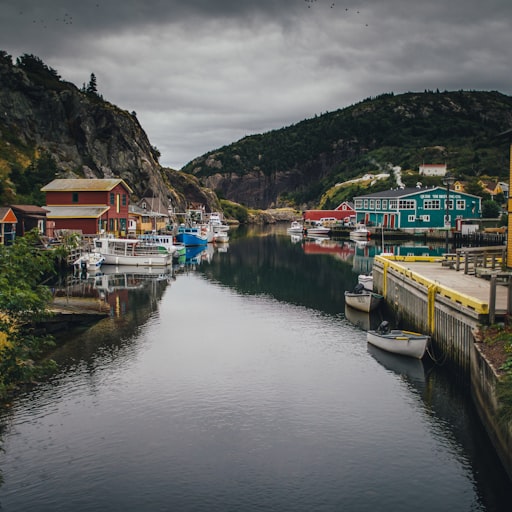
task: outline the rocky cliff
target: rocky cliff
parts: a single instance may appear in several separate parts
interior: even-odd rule
[[[15,166],[30,173],[30,166],[42,151],[48,152],[56,162],[58,177],[108,178],[119,177],[125,180],[135,193],[134,200],[145,196],[160,197],[163,206],[167,206],[169,197],[178,210],[184,211],[189,200],[182,187],[187,189],[188,193],[211,202],[216,196],[203,192],[197,181],[169,169],[162,169],[158,162],[158,151],[152,146],[134,113],[127,112],[104,100],[94,91],[87,92],[79,89],[71,83],[62,81],[55,71],[47,66],[37,57],[25,55],[14,64],[11,57],[4,52],[0,52],[0,181],[8,181],[11,173]],[[173,182],[170,187],[170,176]]]

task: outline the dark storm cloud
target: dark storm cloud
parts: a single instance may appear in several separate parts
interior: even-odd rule
[[[478,2],[471,0],[434,0],[422,2],[407,0],[328,1],[324,0],[224,0],[143,1],[61,0],[0,0],[0,47],[15,58],[24,53],[35,54],[67,80],[79,86],[88,81],[91,71],[97,76],[99,92],[108,100],[137,114],[152,143],[162,152],[162,164],[179,167],[204,152],[232,142],[246,135],[284,126],[386,92],[421,91],[425,89],[491,89],[511,94],[509,51],[512,41],[510,23],[512,8],[509,0]]]

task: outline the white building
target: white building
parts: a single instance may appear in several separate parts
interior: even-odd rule
[[[427,176],[445,176],[447,172],[447,164],[423,164],[419,166],[419,174]]]

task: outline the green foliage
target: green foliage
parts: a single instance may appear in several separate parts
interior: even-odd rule
[[[501,205],[496,202],[492,200],[484,200],[482,203],[482,218],[499,218],[502,212]]]
[[[45,205],[45,195],[40,189],[55,178],[58,169],[55,161],[51,154],[46,151],[23,171],[18,163],[12,164],[10,176],[17,193],[17,202],[21,204],[35,204],[41,206]]]
[[[30,54],[25,54],[17,59],[17,66],[25,72],[31,79],[49,89],[54,90],[60,90],[65,88],[69,85],[59,79],[62,78],[58,75],[57,71],[47,65],[37,56]]]
[[[241,224],[245,224],[248,219],[248,209],[241,205],[233,202],[221,199],[220,203],[225,217],[234,219],[238,220]]]
[[[86,92],[90,94],[97,94],[98,92],[97,85],[97,81],[96,77],[94,73],[91,73],[89,82],[86,89]]]
[[[33,230],[24,237],[18,238],[12,246],[0,246],[0,397],[4,395],[19,383],[30,382],[40,377],[43,372],[54,365],[51,361],[43,364],[34,362],[52,342],[51,338],[39,336],[34,332],[34,323],[48,317],[48,306],[52,298],[50,290],[41,283],[54,269],[52,252],[39,249],[39,236],[37,230]]]

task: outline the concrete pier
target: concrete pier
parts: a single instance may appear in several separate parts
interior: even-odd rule
[[[481,420],[509,476],[512,481],[512,424],[504,424],[497,419],[499,404],[496,399],[496,388],[499,378],[496,371],[482,355],[475,340],[475,335],[480,326],[488,324],[490,318],[499,319],[507,314],[509,293],[508,286],[496,285],[494,280],[488,280],[467,274],[432,258],[411,258],[380,255],[375,257],[373,271],[373,289],[384,296],[386,301],[410,325],[416,330],[431,335],[434,351],[464,371],[470,382],[473,400]]]
[[[411,324],[415,325],[417,329],[432,336],[436,344],[452,362],[469,371],[473,332],[478,326],[487,324],[489,320],[492,287],[491,282],[453,269],[432,258],[417,258],[377,256],[374,261],[374,289],[383,294],[388,304]],[[495,287],[494,309],[493,314],[499,319],[504,317],[507,311],[508,287],[499,285]]]

